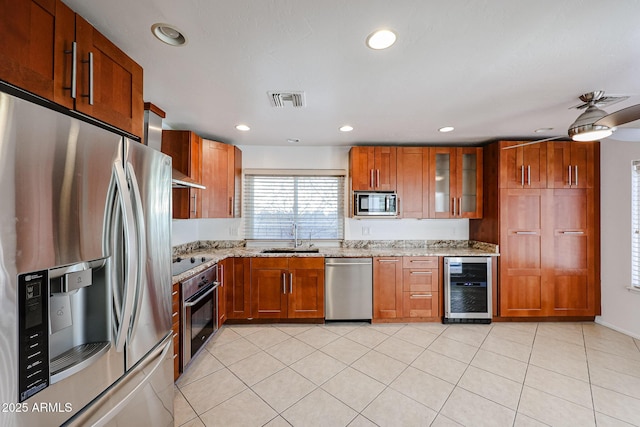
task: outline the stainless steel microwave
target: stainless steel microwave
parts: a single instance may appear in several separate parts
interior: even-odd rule
[[[354,217],[364,217],[379,216],[392,217],[398,215],[398,200],[396,192],[354,192]]]

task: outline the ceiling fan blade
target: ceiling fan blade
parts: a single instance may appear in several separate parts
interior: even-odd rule
[[[529,145],[536,144],[543,142],[565,138],[568,137],[565,135],[561,135],[563,136],[557,136],[549,138],[533,141],[526,142],[519,144],[511,146],[503,147],[502,150],[507,150]]]
[[[640,142],[640,128],[617,128],[615,131],[608,139],[631,142]]]
[[[632,106],[628,107],[607,115],[596,121],[592,124],[599,126],[606,126],[610,128],[622,125],[640,119],[640,103]]]

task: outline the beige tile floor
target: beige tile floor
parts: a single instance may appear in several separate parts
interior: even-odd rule
[[[594,323],[494,323],[490,325],[392,324],[341,323],[321,325],[292,325],[226,326],[217,333],[177,382],[175,392],[175,426],[302,426],[394,426],[640,426],[640,341]]]

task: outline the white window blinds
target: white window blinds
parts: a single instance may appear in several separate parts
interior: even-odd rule
[[[344,176],[314,176],[245,174],[245,198],[244,202],[245,232],[246,239],[293,240],[293,225],[297,224],[297,235],[300,240],[314,239],[342,239],[344,234]]]
[[[632,164],[632,222],[631,226],[632,238],[632,286],[635,287],[640,288],[640,161],[634,161]]]

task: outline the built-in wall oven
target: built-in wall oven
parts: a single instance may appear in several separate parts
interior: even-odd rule
[[[491,257],[444,257],[444,296],[445,308],[444,323],[490,323],[492,318],[492,288]]]
[[[210,336],[214,334],[217,329],[217,292],[219,284],[217,277],[217,265],[213,265],[202,272],[182,282],[182,366],[183,370],[191,360],[205,344]]]

